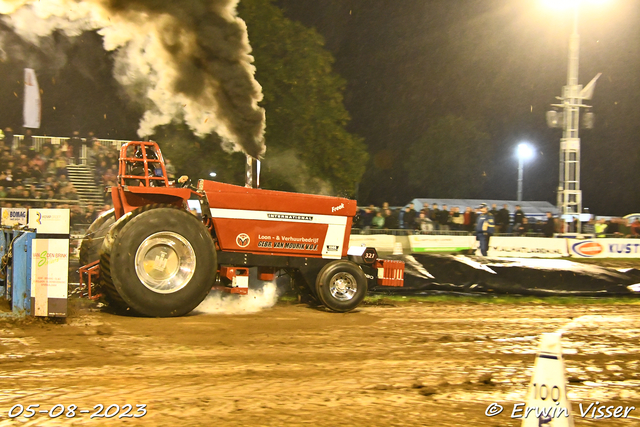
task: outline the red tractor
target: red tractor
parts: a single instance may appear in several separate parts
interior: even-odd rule
[[[119,161],[118,185],[110,188],[114,209],[98,218],[90,227],[80,249],[80,265],[92,264],[99,269],[101,291],[111,305],[142,315],[156,317],[180,316],[188,313],[201,303],[217,283],[227,292],[247,294],[250,268],[256,268],[259,280],[273,280],[277,272],[289,273],[300,287],[305,287],[311,296],[331,310],[341,312],[353,310],[363,301],[369,285],[402,286],[404,267],[403,262],[378,259],[375,248],[349,248],[350,229],[356,212],[356,202],[343,198],[291,193],[236,186],[212,181],[200,180],[194,190],[182,178],[177,185],[168,181],[162,154],[155,142],[130,142],[122,146]],[[189,211],[186,202],[191,199],[200,201],[202,220]]]

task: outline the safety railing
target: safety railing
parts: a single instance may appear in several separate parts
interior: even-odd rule
[[[70,139],[69,137],[37,136],[31,136],[32,143],[31,146],[26,148],[34,149],[36,152],[40,152],[45,144],[50,144],[56,146],[60,146]],[[106,148],[120,149],[123,144],[129,142],[128,140],[100,139],[96,139],[100,145]],[[88,153],[89,149],[86,143],[86,139],[82,138],[83,143],[80,150],[80,164],[86,165],[90,159],[88,157]],[[24,135],[14,135],[14,136],[11,146],[13,151],[17,150],[18,148],[24,140]],[[75,158],[71,159],[72,163],[75,163]]]
[[[80,200],[58,199],[36,199],[14,198],[0,198],[0,207],[7,207],[6,204],[9,203],[14,203],[27,204],[31,207],[44,207],[47,203],[58,204],[79,204],[82,202]]]
[[[404,229],[387,229],[365,228],[352,228],[351,235],[391,235],[395,236],[418,235],[431,235],[454,236],[464,236],[475,235],[475,232],[459,230],[439,230],[427,231]],[[576,238],[580,239],[591,238],[640,238],[640,235],[626,234],[622,233],[610,234],[601,233],[593,234],[584,234],[577,236],[573,236],[566,233],[556,233],[551,237],[562,238]],[[492,236],[501,237],[545,237],[545,234],[540,232],[528,232],[523,234],[513,233],[496,233]]]
[[[351,234],[372,235],[392,235],[396,236],[415,235],[432,235],[455,236],[464,236],[475,235],[475,232],[464,230],[437,230],[427,231],[407,229],[387,229],[365,228],[353,228]],[[501,236],[540,237],[544,237],[543,233],[530,232],[525,234],[507,233],[495,233],[494,236]]]

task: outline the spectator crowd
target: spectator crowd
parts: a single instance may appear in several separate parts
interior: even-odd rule
[[[358,214],[354,220],[353,227],[367,233],[373,230],[386,230],[390,232],[433,234],[473,234],[479,214],[476,210],[468,206],[462,210],[458,205],[450,208],[445,204],[440,206],[435,203],[431,206],[424,206],[420,211],[416,211],[413,202],[404,208],[392,208],[385,202],[380,209],[373,205],[359,209]],[[578,231],[578,221],[577,217],[571,222],[567,223],[563,220],[555,217],[548,211],[546,220],[534,219],[526,216],[518,204],[514,212],[510,212],[506,204],[499,208],[493,203],[489,212],[493,216],[496,227],[496,233],[524,236],[540,236],[551,237],[556,233],[574,233]],[[629,224],[625,218],[611,218],[608,222],[604,219],[594,220],[581,224],[583,233],[601,236],[626,237],[640,237],[640,218]]]
[[[80,163],[80,151],[83,144],[87,145],[87,158],[90,163],[101,165],[102,168],[96,167],[96,180],[100,185],[112,184],[116,181],[112,168],[117,167],[118,151],[101,146],[91,133],[84,142],[76,131],[71,138],[59,145],[44,143],[36,150],[29,131],[25,132],[24,138],[15,146],[13,133],[10,128],[6,128],[0,138],[0,192],[1,208],[70,208],[71,225],[90,224],[101,212],[110,208],[108,204],[96,206],[92,203],[79,203],[78,191],[69,179],[67,165]]]

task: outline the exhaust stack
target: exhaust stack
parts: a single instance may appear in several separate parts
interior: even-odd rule
[[[246,166],[245,187],[250,188],[259,188],[260,162],[259,160],[247,154],[246,159]]]

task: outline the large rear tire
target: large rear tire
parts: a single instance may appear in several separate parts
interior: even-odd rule
[[[84,266],[100,259],[100,252],[104,238],[115,221],[115,216],[114,209],[110,209],[98,217],[90,226],[86,231],[83,239],[80,245],[79,254],[79,262],[80,266]]]
[[[316,283],[316,295],[321,302],[328,308],[333,311],[340,312],[347,312],[357,308],[367,294],[367,280],[365,275],[361,268],[356,264],[350,261],[344,260],[336,260],[325,265],[317,276]]]
[[[130,308],[133,312],[150,317],[166,317],[181,316],[190,312],[202,302],[213,286],[217,269],[216,253],[212,238],[204,225],[193,215],[180,209],[166,205],[149,205],[135,210],[122,218],[110,231],[103,242],[100,267],[103,284],[111,303],[122,309]]]

